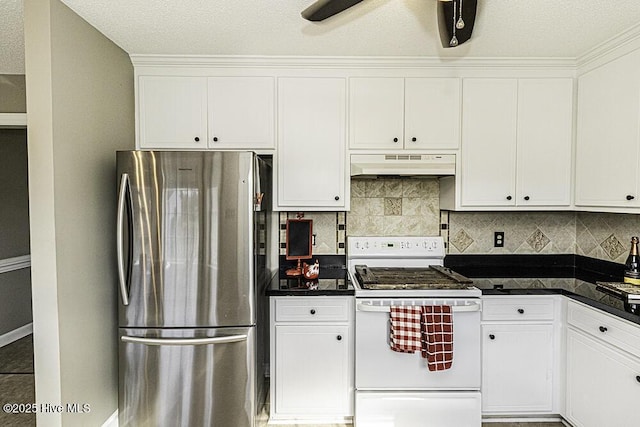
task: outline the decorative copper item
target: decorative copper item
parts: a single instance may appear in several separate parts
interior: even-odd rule
[[[302,273],[305,279],[309,280],[313,280],[318,278],[319,274],[319,261],[316,259],[315,263],[311,265],[307,264],[308,263],[303,263],[303,268]]]

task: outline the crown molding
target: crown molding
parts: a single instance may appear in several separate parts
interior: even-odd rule
[[[576,66],[579,74],[582,74],[628,53],[636,49],[640,48],[640,23],[639,23],[596,46],[585,53],[576,58]]]
[[[21,128],[27,126],[27,113],[0,113],[0,127],[16,127]]]
[[[281,68],[360,69],[471,69],[478,68],[519,69],[523,68],[530,69],[542,68],[546,69],[563,68],[575,68],[575,58],[498,58],[394,57],[342,57],[320,56],[247,56],[171,55],[148,55],[131,54],[130,58],[134,67],[174,67],[187,68],[210,67],[235,68]]]

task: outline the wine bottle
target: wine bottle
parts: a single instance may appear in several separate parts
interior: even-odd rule
[[[635,285],[640,285],[640,257],[638,253],[638,244],[639,240],[637,236],[633,236],[631,240],[631,247],[630,252],[625,263],[624,282]]]

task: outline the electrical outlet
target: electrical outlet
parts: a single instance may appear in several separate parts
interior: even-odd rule
[[[494,247],[504,247],[504,232],[494,232]]]

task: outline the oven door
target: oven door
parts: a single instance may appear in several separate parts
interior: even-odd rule
[[[479,391],[481,382],[481,364],[480,299],[405,299],[360,298],[356,299],[355,367],[355,384],[357,390],[409,391],[413,390],[454,391]],[[433,305],[436,304],[453,305],[453,363],[451,369],[440,371],[429,371],[425,361],[419,352],[411,354],[395,352],[389,347],[389,305]]]
[[[481,380],[480,327],[480,299],[433,300],[387,299],[356,299],[356,387],[354,423],[356,427],[411,427],[425,425],[443,427],[480,427],[482,423],[480,384]],[[392,351],[389,346],[389,305],[429,305],[446,304],[453,306],[453,364],[449,370],[430,372],[420,353],[409,354]]]

